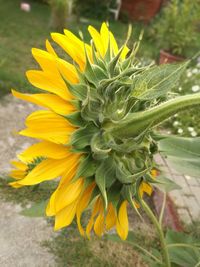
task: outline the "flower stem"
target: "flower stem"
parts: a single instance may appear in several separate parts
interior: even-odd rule
[[[200,93],[196,93],[198,94],[193,94],[179,97],[170,100],[150,109],[144,111],[132,113],[129,114],[126,119],[122,120],[120,124],[114,125],[108,125],[106,130],[115,136],[122,136],[128,138],[137,136],[149,128],[152,128],[158,125],[176,113],[188,107],[192,107],[195,105],[200,105]]]
[[[157,219],[149,207],[144,200],[140,200],[141,204],[144,210],[154,225],[157,231],[160,241],[161,248],[163,257],[163,262],[165,267],[171,267],[171,263],[170,262],[168,250],[166,245],[163,231],[162,226]]]
[[[163,218],[165,209],[167,196],[166,192],[164,192],[163,195],[163,200],[162,207],[160,212],[159,221],[160,225],[162,225]]]

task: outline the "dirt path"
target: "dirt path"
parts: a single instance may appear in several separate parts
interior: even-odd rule
[[[56,266],[54,260],[53,255],[47,252],[45,248],[41,246],[41,242],[50,238],[54,235],[52,227],[48,226],[46,220],[42,218],[31,218],[20,215],[21,207],[10,203],[4,202],[1,199],[0,204],[1,215],[0,218],[0,267],[43,267]],[[11,167],[10,166],[9,161],[15,158],[16,154],[17,153],[27,147],[32,141],[18,135],[15,133],[24,127],[24,120],[27,115],[36,109],[34,105],[15,99],[9,95],[0,100],[0,176],[5,177]]]

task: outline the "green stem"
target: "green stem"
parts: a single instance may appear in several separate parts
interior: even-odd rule
[[[200,93],[196,94],[181,96],[163,103],[151,109],[140,112],[132,113],[127,116],[124,120],[120,122],[121,123],[116,125],[114,124],[106,125],[105,130],[115,136],[122,136],[127,138],[137,136],[148,128],[151,128],[156,126],[173,115],[179,111],[192,106],[200,104]]]
[[[157,219],[149,207],[144,200],[142,200],[140,201],[143,208],[146,213],[154,225],[157,231],[160,241],[161,248],[163,257],[163,261],[165,267],[171,267],[171,263],[170,262],[168,250],[166,245],[164,235],[161,224],[160,225]]]
[[[163,200],[162,207],[160,213],[159,220],[159,224],[162,225],[163,218],[165,209],[167,196],[166,192],[164,192],[163,195]]]

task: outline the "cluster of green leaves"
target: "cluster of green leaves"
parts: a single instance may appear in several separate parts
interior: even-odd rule
[[[68,83],[68,87],[72,94],[76,96],[77,102],[73,102],[79,110],[66,118],[80,128],[72,134],[71,141],[72,148],[76,152],[85,152],[75,178],[86,177],[86,182],[96,181],[99,191],[94,193],[94,198],[99,192],[104,200],[105,209],[110,201],[118,208],[124,199],[128,200],[130,204],[133,204],[133,198],[139,201],[139,189],[140,185],[143,180],[150,183],[155,183],[155,179],[151,177],[151,170],[154,166],[153,154],[157,152],[157,147],[151,133],[153,127],[157,125],[179,110],[186,106],[199,103],[199,98],[187,97],[178,98],[165,103],[161,103],[168,95],[169,91],[177,85],[179,79],[187,66],[187,63],[171,65],[153,66],[141,66],[140,62],[136,59],[135,55],[138,48],[138,44],[136,44],[125,61],[121,60],[121,56],[124,48],[123,46],[115,57],[109,48],[104,59],[96,56],[98,48],[92,45],[93,61],[92,63],[86,53],[86,67],[83,74],[77,69],[79,76],[80,83],[75,85]]]
[[[162,11],[154,21],[152,33],[158,44],[160,49],[163,49],[176,55],[184,56],[188,56],[188,52],[190,54],[191,50],[198,49],[197,34],[198,36],[197,27],[197,23],[199,19],[200,9],[199,1],[183,0],[173,0],[168,2],[167,2],[166,6],[164,6]]]

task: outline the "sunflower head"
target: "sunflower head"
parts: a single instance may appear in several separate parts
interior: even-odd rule
[[[46,51],[34,48],[32,52],[41,69],[27,71],[27,77],[31,84],[44,91],[36,94],[22,94],[13,90],[14,96],[34,103],[47,109],[34,112],[26,120],[27,128],[21,131],[21,135],[41,140],[27,149],[18,156],[21,161],[14,165],[20,170],[12,172],[11,176],[18,179],[10,185],[17,187],[36,184],[59,177],[58,187],[51,197],[46,211],[48,216],[55,216],[55,230],[69,225],[76,215],[79,232],[89,237],[92,229],[98,236],[115,226],[119,235],[123,240],[127,237],[128,229],[127,204],[129,203],[135,208],[139,208],[139,201],[145,191],[150,196],[152,192],[151,184],[155,181],[153,154],[157,151],[157,147],[151,135],[151,129],[159,120],[159,116],[153,108],[160,102],[161,93],[155,88],[153,97],[146,88],[151,82],[153,89],[156,70],[148,66],[142,66],[136,57],[138,42],[130,50],[127,46],[127,41],[120,49],[107,24],[103,23],[99,32],[90,25],[88,29],[91,36],[91,43],[87,44],[69,31],[65,29],[64,34],[52,33],[52,40],[59,45],[72,60],[73,64],[60,58],[50,43],[46,41]],[[84,229],[81,223],[81,214],[89,207],[91,207],[91,215],[88,223]],[[130,121],[133,125],[130,131]],[[21,175],[15,175],[17,171]]]

